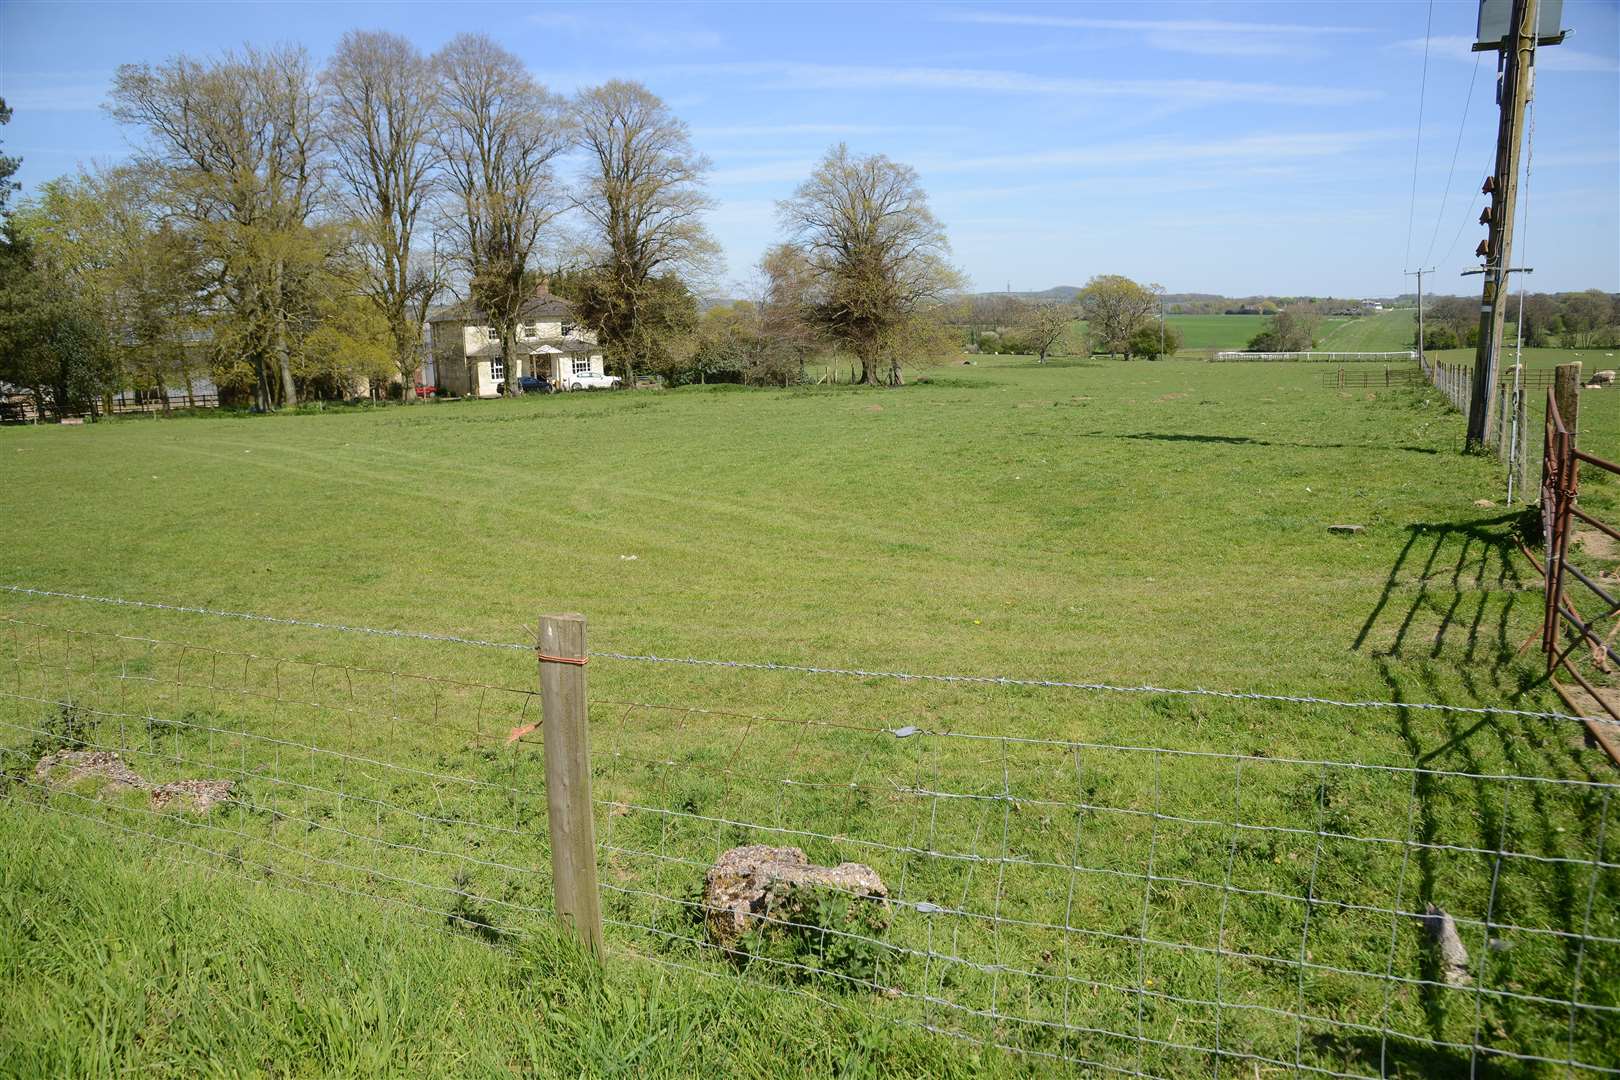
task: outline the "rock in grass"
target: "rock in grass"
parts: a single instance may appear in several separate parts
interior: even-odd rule
[[[151,789],[151,797],[153,808],[163,810],[172,803],[183,806],[198,814],[207,813],[215,804],[229,799],[234,786],[233,781],[188,779],[160,785]]]
[[[1436,948],[1439,955],[1442,978],[1447,985],[1459,987],[1471,985],[1472,980],[1469,970],[1469,955],[1458,934],[1453,916],[1430,902],[1422,918],[1425,930]]]
[[[105,751],[79,750],[63,750],[43,755],[36,764],[34,774],[36,781],[45,782],[57,787],[66,787],[86,779],[102,779],[113,789],[130,788],[146,789],[146,781],[128,766],[117,753]]]
[[[1332,524],[1327,526],[1328,531],[1339,534],[1350,535],[1361,533],[1365,531],[1365,526],[1352,524]]]
[[[739,939],[751,933],[783,943],[803,938],[811,953],[825,948],[826,929],[840,932],[831,937],[872,936],[888,928],[887,889],[878,874],[866,865],[847,862],[831,867],[812,864],[799,848],[749,844],[725,851],[705,874],[702,907],[709,938],[727,952],[736,951]]]
[[[99,779],[105,782],[105,789],[114,792],[132,788],[149,792],[153,809],[162,810],[173,804],[185,807],[199,814],[208,812],[215,804],[228,799],[234,787],[233,781],[188,779],[155,785],[129,767],[116,752],[92,750],[63,750],[44,755],[36,764],[34,772],[36,780],[58,788],[67,787],[87,779]]]

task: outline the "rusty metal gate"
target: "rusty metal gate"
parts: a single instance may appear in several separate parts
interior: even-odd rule
[[[1615,649],[1620,628],[1620,572],[1603,573],[1584,559],[1571,559],[1570,544],[1578,522],[1599,535],[1620,543],[1620,527],[1599,519],[1579,504],[1582,466],[1620,477],[1620,465],[1580,449],[1574,432],[1561,414],[1556,388],[1548,388],[1541,494],[1542,561],[1526,550],[1544,576],[1545,600],[1542,647],[1547,657],[1548,680],[1577,714],[1592,715],[1591,702],[1579,701],[1558,676],[1567,675],[1613,720],[1620,723],[1620,681],[1609,676],[1620,670],[1620,653]],[[1586,724],[1590,737],[1620,764],[1620,749],[1615,734],[1594,718]]]

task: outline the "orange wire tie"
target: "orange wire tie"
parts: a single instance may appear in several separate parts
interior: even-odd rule
[[[546,661],[572,665],[577,666],[585,666],[588,662],[588,657],[564,657],[549,655],[537,650],[537,658],[541,661]]]

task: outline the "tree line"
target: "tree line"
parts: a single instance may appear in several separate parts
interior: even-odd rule
[[[1620,347],[1620,294],[1609,294],[1595,289],[1579,292],[1526,294],[1523,300],[1523,340],[1526,347],[1599,348]],[[1432,350],[1476,347],[1478,342],[1479,299],[1440,295],[1425,300],[1423,335],[1423,348]],[[1519,323],[1520,303],[1516,296],[1509,298],[1506,322],[1511,325]],[[1517,330],[1509,332],[1508,341],[1516,340]],[[1413,327],[1413,342],[1416,347],[1418,330]]]
[[[1155,359],[1175,354],[1184,344],[1180,330],[1162,321],[1165,308],[1163,287],[1156,285],[1143,285],[1121,274],[1094,275],[1070,302],[1056,299],[1027,299],[1011,294],[983,294],[965,299],[948,310],[946,320],[957,329],[960,343],[975,353],[1033,355],[1042,363],[1053,355],[1101,355]]]
[[[108,110],[136,137],[131,161],[49,181],[20,205],[9,205],[17,159],[0,157],[0,382],[29,391],[42,408],[73,412],[118,389],[169,392],[205,378],[267,410],[349,393],[362,380],[415,397],[429,310],[455,295],[469,300],[497,330],[508,360],[515,355],[520,307],[540,284],[568,300],[625,376],[651,370],[679,382],[721,372],[757,382],[792,381],[811,352],[834,350],[855,358],[862,382],[899,384],[904,365],[941,350],[941,307],[963,283],[915,170],[880,154],[859,155],[838,144],[777,210],[783,237],[761,260],[752,301],[700,319],[698,299],[720,268],[720,248],[704,223],[710,162],[693,148],[687,125],[644,85],[615,79],[564,98],[531,77],[522,60],[484,35],[462,34],[430,56],[396,34],[352,31],[319,69],[298,46],[121,66],[113,81]]]

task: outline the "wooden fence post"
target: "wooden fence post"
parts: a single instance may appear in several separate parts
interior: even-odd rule
[[[1508,381],[1500,383],[1492,390],[1497,398],[1497,406],[1494,412],[1495,422],[1488,434],[1488,445],[1503,463],[1509,463],[1512,451],[1513,413],[1513,387],[1517,384],[1518,366],[1516,365],[1507,372]]]
[[[1554,395],[1560,415],[1573,443],[1578,432],[1578,417],[1579,395],[1582,366],[1580,361],[1557,365],[1555,372]]]
[[[586,620],[581,614],[541,616],[538,648],[548,815],[556,912],[593,954],[601,955],[602,927],[596,869],[586,691]]]

